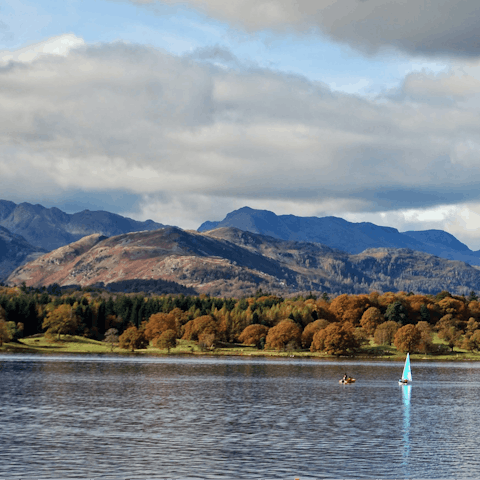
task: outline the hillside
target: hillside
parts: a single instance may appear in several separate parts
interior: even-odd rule
[[[68,214],[57,208],[46,208],[39,204],[35,205],[27,203],[16,204],[5,200],[0,200],[0,225],[6,228],[11,232],[25,238],[28,243],[49,251],[71,243],[87,235],[96,234],[112,236],[134,231],[154,230],[164,226],[151,220],[141,222],[105,211],[92,211],[86,210],[73,214]]]
[[[45,250],[41,248],[35,247],[27,242],[24,238],[19,235],[14,234],[5,228],[0,226],[0,281],[4,281],[13,270],[24,263],[37,257],[44,254]]]
[[[480,289],[480,271],[462,262],[445,260],[425,253],[404,249],[372,249],[353,255],[316,243],[287,241],[230,228],[222,228],[204,233],[185,231],[175,227],[168,227],[160,230],[129,233],[108,238],[93,235],[49,253],[17,269],[8,279],[9,284],[25,283],[35,287],[57,283],[61,285],[122,285],[127,289],[129,282],[148,283],[158,279],[176,283],[195,292],[219,296],[242,296],[254,292],[259,288],[283,295],[299,292],[360,293],[373,291],[397,291],[401,290],[430,293],[446,290],[460,294]]]
[[[360,253],[367,249],[376,248],[405,248],[428,253],[447,259],[464,261],[472,265],[480,265],[480,254],[471,250],[452,235],[444,231],[434,230],[414,232],[412,231],[401,233],[395,228],[378,226],[371,223],[353,223],[337,217],[302,217],[291,215],[277,215],[272,212],[244,207],[230,213],[220,222],[206,221],[197,229],[200,233],[223,227],[231,227],[284,240],[315,242],[353,254]]]

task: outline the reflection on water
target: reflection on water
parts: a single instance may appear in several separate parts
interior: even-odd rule
[[[405,478],[409,478],[408,471],[410,448],[410,407],[411,393],[412,385],[401,385],[400,387],[402,391],[403,403],[403,461],[402,465],[404,468]]]
[[[285,479],[360,478],[476,478],[479,465],[478,461],[480,418],[477,413],[480,388],[480,365],[466,363],[452,364],[415,363],[415,386],[399,386],[397,379],[404,365],[394,362],[364,362],[275,359],[167,357],[158,358],[93,356],[85,357],[0,356],[0,477],[63,478]],[[354,384],[341,386],[338,382],[345,371],[358,381]]]

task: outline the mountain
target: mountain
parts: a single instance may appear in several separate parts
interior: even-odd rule
[[[480,265],[480,254],[471,250],[452,235],[440,230],[433,230],[401,233],[395,228],[378,226],[369,222],[353,223],[337,217],[300,217],[292,215],[282,215],[278,216],[274,213],[266,210],[257,210],[247,207],[228,213],[224,220],[217,222],[206,221],[197,229],[200,233],[223,227],[231,227],[280,239],[287,240],[313,242],[320,243],[352,254],[356,254],[372,248],[405,248],[428,253],[448,259],[463,261],[472,265]]]
[[[0,226],[0,281],[4,281],[13,270],[24,263],[44,254],[46,250],[32,245],[19,235],[14,234],[7,229]]]
[[[480,271],[462,262],[445,260],[426,253],[404,249],[370,249],[358,254],[349,254],[317,243],[288,241],[231,228],[220,228],[203,233],[182,230],[176,227],[169,227],[158,230],[128,233],[108,238],[95,234],[46,254],[19,268],[7,279],[9,284],[25,283],[35,287],[57,283],[61,285],[102,285],[117,291],[120,285],[131,291],[147,286],[151,292],[156,281],[168,282],[193,292],[221,296],[242,296],[254,293],[258,288],[282,295],[304,292],[353,293],[365,293],[375,290],[380,292],[402,290],[437,294],[441,289],[460,294],[480,289]],[[155,293],[164,293],[162,283]]]
[[[38,204],[34,205],[27,203],[16,204],[5,200],[0,200],[0,224],[11,232],[22,236],[31,244],[49,251],[73,242],[87,235],[96,234],[111,236],[134,231],[153,230],[164,227],[164,225],[149,220],[142,222],[104,211],[92,211],[86,210],[73,214],[68,214],[57,208],[47,208]]]

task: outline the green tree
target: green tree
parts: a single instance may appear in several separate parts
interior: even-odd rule
[[[409,323],[409,320],[405,308],[401,302],[397,301],[387,306],[385,314],[385,318],[389,321],[393,321],[401,324],[402,325]]]

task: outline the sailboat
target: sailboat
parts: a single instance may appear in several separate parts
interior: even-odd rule
[[[406,358],[402,376],[398,383],[401,385],[406,385],[407,383],[412,381],[412,376],[411,372],[410,359],[409,353],[407,353],[407,357]]]

